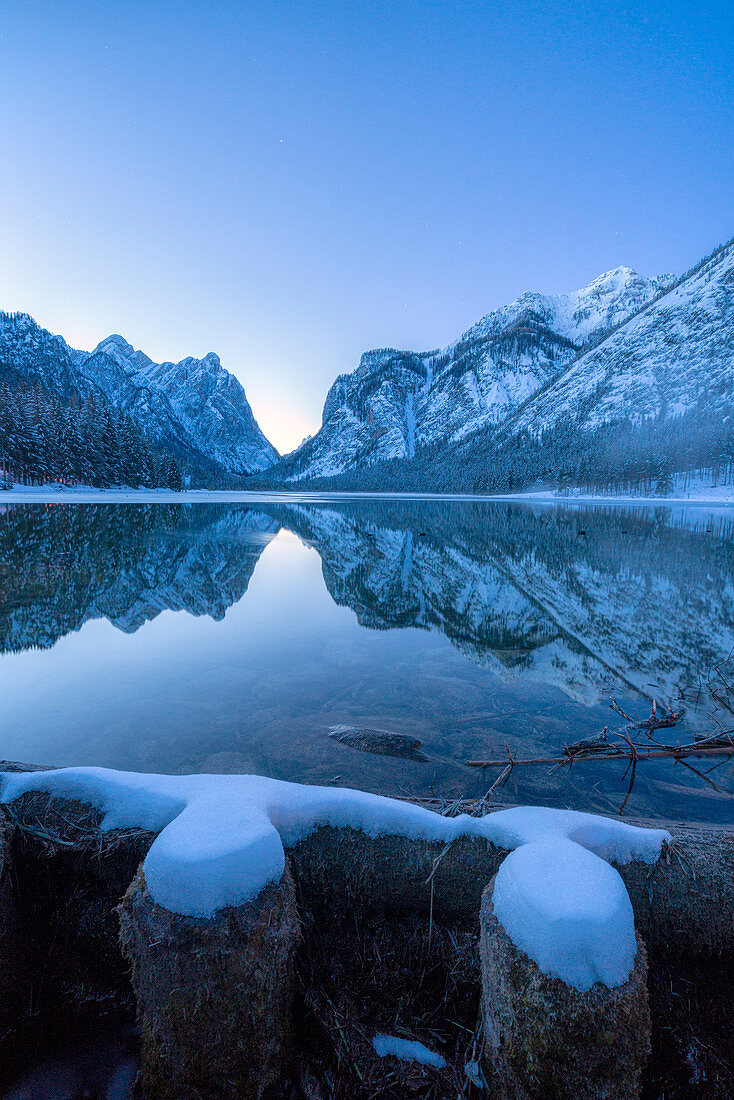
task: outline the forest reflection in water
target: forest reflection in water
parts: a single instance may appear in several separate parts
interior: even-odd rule
[[[316,502],[259,499],[251,504],[110,504],[12,505],[0,509],[0,755],[50,764],[93,764],[143,770],[252,770],[294,780],[357,785],[390,793],[480,795],[495,776],[464,768],[464,759],[504,756],[506,741],[519,756],[545,755],[617,722],[607,707],[611,696],[636,715],[647,715],[653,696],[663,703],[689,696],[688,713],[677,733],[683,741],[712,723],[704,707],[691,705],[700,676],[734,649],[734,545],[729,515],[695,507],[536,505],[450,501],[336,500]],[[580,764],[569,775],[536,768],[514,773],[500,797],[614,811],[623,798],[622,765]],[[733,801],[666,760],[640,767],[629,813],[729,821]],[[328,739],[328,728],[343,722],[412,734],[422,741],[426,762],[369,756]],[[717,785],[731,785],[732,768],[724,763],[717,771]]]

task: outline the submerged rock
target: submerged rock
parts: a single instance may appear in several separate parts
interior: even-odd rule
[[[638,935],[637,952],[632,973],[623,984],[610,988],[598,982],[585,992],[543,973],[535,962],[515,946],[496,917],[493,904],[494,880],[485,890],[482,901],[480,941],[485,1070],[496,1100],[632,1100],[639,1095],[640,1077],[650,1049],[650,1018],[647,993],[647,955]]]
[[[338,725],[330,728],[329,736],[336,741],[363,752],[415,760],[425,761],[427,757],[419,751],[422,742],[414,736],[358,726]]]

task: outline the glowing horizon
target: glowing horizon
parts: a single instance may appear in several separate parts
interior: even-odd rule
[[[0,88],[4,94],[0,308],[24,310],[77,347],[88,348],[115,331],[159,362],[214,352],[242,383],[259,424],[282,454],[318,428],[325,396],[336,375],[355,369],[362,351],[382,345],[419,349],[446,345],[487,312],[530,290],[556,293],[576,289],[621,263],[648,275],[683,271],[732,234],[734,204],[731,22],[727,5],[643,2],[632,11],[615,0],[578,7],[516,0],[354,5],[286,0],[281,4],[157,0],[110,9],[82,0],[72,6],[42,2],[7,7],[0,36]]]

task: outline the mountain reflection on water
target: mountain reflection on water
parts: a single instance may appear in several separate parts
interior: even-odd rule
[[[150,770],[247,769],[303,781],[351,783],[395,793],[481,794],[496,774],[466,770],[463,759],[505,755],[505,740],[520,756],[546,754],[610,724],[609,697],[643,715],[652,698],[672,702],[734,648],[734,545],[731,519],[699,508],[558,505],[362,499],[315,503],[260,500],[244,504],[16,505],[0,508],[0,754],[58,764],[85,763]],[[619,765],[586,764],[549,776],[543,768],[516,770],[501,797],[615,809],[624,793]],[[642,767],[630,805],[631,812],[717,820],[730,818],[733,802],[669,762]],[[422,738],[427,763],[366,757],[327,738],[328,726],[343,722],[390,729]],[[693,707],[675,734],[685,738],[710,720]],[[724,786],[732,768],[715,772]]]

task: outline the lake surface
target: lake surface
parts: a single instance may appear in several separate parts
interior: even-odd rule
[[[0,506],[0,758],[58,765],[95,765],[149,771],[253,771],[289,780],[359,786],[385,793],[477,797],[485,792],[499,772],[467,769],[464,760],[505,757],[507,744],[518,757],[556,755],[564,744],[620,724],[607,705],[613,696],[627,712],[646,718],[652,700],[677,703],[683,690],[689,712],[668,740],[691,740],[694,730],[713,730],[710,698],[694,690],[709,668],[734,650],[734,510],[676,507],[561,505],[422,500],[326,500],[319,502],[283,497],[228,504],[24,504]],[[522,800],[616,813],[627,789],[623,764],[577,764],[570,773],[543,766],[516,769],[497,797],[508,804]],[[681,766],[666,761],[640,764],[626,813],[693,820],[732,821],[734,800]],[[416,735],[423,743],[425,762],[369,755],[329,739],[330,726],[352,724]],[[725,762],[711,775],[720,788],[734,788],[734,767]]]

